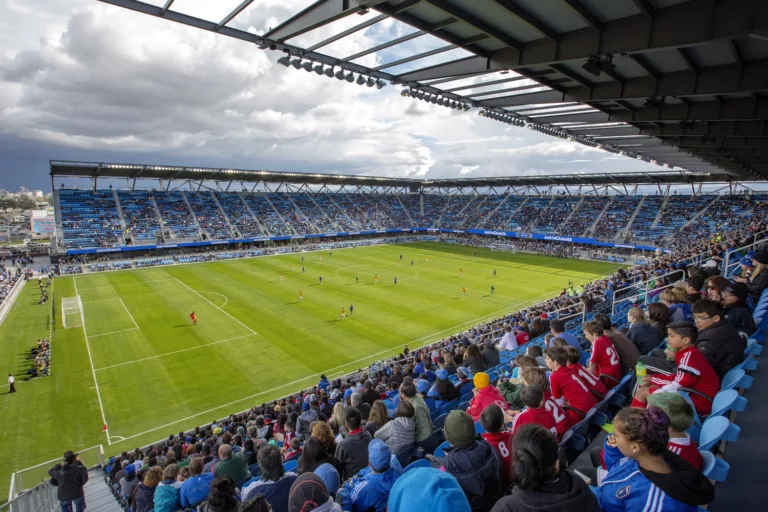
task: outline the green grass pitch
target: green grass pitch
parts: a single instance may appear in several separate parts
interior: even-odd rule
[[[320,252],[299,253],[243,260],[162,267],[58,278],[54,281],[58,322],[53,339],[52,376],[24,382],[25,354],[37,338],[46,337],[49,306],[38,306],[36,284],[28,283],[0,331],[2,370],[16,373],[18,394],[0,394],[0,488],[7,490],[10,472],[61,456],[62,451],[110,443],[109,454],[153,442],[175,433],[314,385],[323,372],[332,379],[401,351],[405,343],[414,348],[559,293],[571,278],[578,283],[611,273],[618,267],[614,264],[500,252],[439,243],[413,243]],[[62,326],[61,299],[80,295],[85,328]],[[109,427],[108,436],[102,432],[102,413]],[[188,314],[195,310],[198,325],[193,325]],[[347,318],[339,320],[340,308],[347,308]],[[71,326],[79,313],[66,319]]]

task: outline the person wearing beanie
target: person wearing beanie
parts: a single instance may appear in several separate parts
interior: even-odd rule
[[[322,479],[330,496],[335,496],[340,486],[340,477],[338,471],[330,462],[327,462],[319,465],[313,472]]]
[[[134,464],[128,464],[124,470],[124,476],[119,480],[121,496],[126,500],[128,500],[132,494],[135,487],[140,483],[136,473],[136,469]],[[206,489],[206,495],[207,493],[207,487]],[[211,479],[212,481],[212,474]]]
[[[721,304],[725,310],[724,319],[734,326],[737,331],[748,338],[756,331],[756,327],[752,312],[746,302],[749,295],[749,289],[745,283],[735,282],[728,285],[721,293]]]
[[[483,410],[491,404],[496,404],[505,412],[508,408],[508,404],[499,390],[495,386],[491,385],[489,375],[484,372],[480,372],[474,375],[473,381],[475,386],[473,390],[474,395],[466,412],[472,417],[473,421],[478,421]]]
[[[341,507],[332,500],[329,495],[325,484],[319,476],[313,473],[304,473],[294,481],[289,491],[287,512],[341,512]]]
[[[396,469],[391,464],[392,455],[387,444],[377,438],[368,444],[369,465],[356,476],[346,483],[339,492],[342,508],[346,512],[385,512],[390,492],[399,475]]]
[[[696,445],[686,432],[693,425],[695,412],[693,407],[680,393],[662,392],[649,395],[647,399],[647,405],[657,407],[665,412],[669,418],[669,441],[667,446],[668,450],[679,455],[700,471],[703,467],[703,458]]]
[[[442,512],[471,512],[470,506],[465,494],[454,477],[442,471],[432,468],[417,468],[409,471],[401,476],[395,483],[390,492],[388,503],[388,512],[411,512],[415,511]]]
[[[526,512],[534,510],[553,512],[601,512],[598,500],[583,479],[567,471],[561,471],[558,457],[558,444],[554,435],[540,424],[526,424],[514,436],[512,450],[513,469],[516,479],[516,484],[511,493],[501,499],[494,505],[492,512]],[[612,512],[620,510],[616,507]]]
[[[501,463],[495,449],[487,442],[476,434],[474,422],[470,415],[462,411],[454,410],[449,413],[445,421],[444,430],[446,439],[451,446],[445,450],[445,455],[441,457],[427,456],[433,466],[442,470],[454,476],[464,492],[473,510],[485,511],[490,509],[496,501],[502,494],[503,489],[501,481]]]
[[[446,403],[459,398],[459,394],[458,390],[449,379],[449,375],[447,370],[441,369],[436,372],[436,381],[432,388],[428,391],[428,396],[435,399],[435,407],[438,409],[442,409]]]

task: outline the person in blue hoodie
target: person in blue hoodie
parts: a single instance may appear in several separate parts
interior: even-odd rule
[[[155,491],[154,500],[154,512],[175,512],[180,509],[180,488],[183,482],[177,481],[179,470],[177,464],[170,464],[164,468],[162,476],[163,480],[158,485]]]
[[[434,468],[415,468],[404,474],[396,481],[389,494],[388,507],[388,512],[410,512],[414,511],[433,512],[470,512],[469,503],[463,491],[456,478],[447,473]]]
[[[650,406],[646,409],[628,407],[621,410],[614,419],[614,433],[605,439],[604,461],[609,473],[603,478],[597,492],[603,512],[696,512],[699,506],[710,503],[714,498],[714,487],[704,475],[682,458],[668,449],[669,428],[669,418],[659,407]]]
[[[374,439],[368,444],[369,466],[360,471],[357,475],[347,482],[339,493],[343,510],[351,512],[386,512],[390,492],[399,475],[398,471],[391,464],[392,456],[387,444],[378,439]]]
[[[208,495],[211,483],[214,478],[213,473],[203,473],[204,463],[202,458],[197,456],[192,458],[189,464],[189,468],[191,476],[182,484],[179,490],[179,497],[181,506],[185,508],[193,508],[204,501]]]

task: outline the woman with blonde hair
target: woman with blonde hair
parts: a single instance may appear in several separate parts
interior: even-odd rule
[[[752,262],[755,267],[750,277],[749,278],[739,277],[735,277],[734,280],[741,282],[746,283],[749,289],[750,296],[756,301],[758,301],[762,293],[768,286],[768,272],[765,268],[768,263],[768,251],[762,251],[754,254],[752,258]]]
[[[163,474],[162,469],[158,466],[152,466],[147,471],[142,482],[137,488],[135,492],[132,507],[135,512],[147,512],[154,509],[154,497],[157,487],[163,478]]]
[[[335,404],[333,409],[332,416],[329,422],[330,427],[333,432],[334,436],[341,434],[345,424],[345,408],[344,404],[340,401]]]
[[[668,307],[673,322],[680,321],[693,322],[693,316],[690,304],[685,303],[685,290],[678,289],[674,288],[667,288],[660,293],[660,302]],[[681,300],[681,291],[682,293],[682,298]],[[678,292],[675,290],[681,290]]]

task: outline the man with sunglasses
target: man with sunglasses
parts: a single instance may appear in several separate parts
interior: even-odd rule
[[[693,305],[694,322],[699,331],[696,347],[704,356],[713,368],[721,381],[728,371],[742,362],[747,344],[746,338],[741,336],[734,326],[725,319],[725,311],[719,303],[711,300],[700,300]]]

